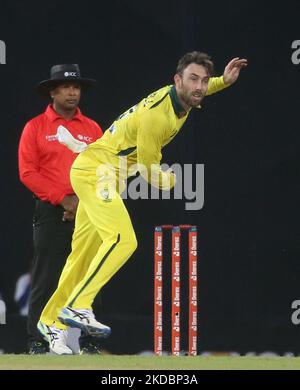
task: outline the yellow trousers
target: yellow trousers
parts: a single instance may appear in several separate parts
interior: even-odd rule
[[[79,199],[79,203],[76,216],[75,227],[72,242],[72,250],[67,260],[59,280],[58,286],[41,314],[41,321],[50,326],[55,326],[62,329],[67,328],[56,319],[62,308],[67,306],[80,309],[90,309],[96,295],[102,288],[130,257],[137,247],[137,243],[131,220],[123,201],[113,182],[110,169],[102,164],[99,170],[99,165],[105,162],[105,156],[96,162],[87,151],[80,154],[75,161],[71,170],[71,181],[73,188]]]

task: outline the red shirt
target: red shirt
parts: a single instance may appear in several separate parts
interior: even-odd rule
[[[60,144],[55,136],[59,125],[65,126],[74,137],[89,144],[95,141],[103,135],[102,131],[97,123],[82,114],[78,107],[72,119],[66,120],[53,110],[52,104],[48,106],[45,112],[29,121],[25,126],[20,140],[19,149],[19,168],[20,180],[40,199],[44,201],[48,201],[55,205],[59,205],[65,195],[74,194],[69,177],[71,166],[77,155],[72,152],[65,146]]]

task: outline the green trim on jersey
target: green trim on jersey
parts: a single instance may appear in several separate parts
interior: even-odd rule
[[[169,93],[174,111],[178,118],[180,118],[185,115],[187,114],[187,113],[182,106],[179,100],[176,89],[175,85],[173,85],[170,90]]]

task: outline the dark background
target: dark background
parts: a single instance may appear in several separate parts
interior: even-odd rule
[[[292,42],[300,38],[299,23],[300,6],[298,1],[286,1],[277,5],[266,1],[156,1],[146,2],[125,0],[69,2],[0,1],[0,38],[7,44],[7,65],[0,65],[1,159],[1,258],[0,289],[8,306],[8,313],[14,313],[13,294],[17,278],[29,269],[32,252],[31,236],[32,196],[18,181],[17,148],[20,135],[25,122],[43,111],[47,102],[34,93],[34,85],[49,76],[50,65],[62,63],[79,63],[84,76],[98,79],[98,88],[82,97],[81,107],[84,113],[99,122],[103,129],[107,128],[115,117],[153,91],[172,82],[178,59],[187,51],[202,50],[212,55],[218,75],[222,73],[227,61],[236,56],[248,58],[249,65],[234,86],[205,100],[202,109],[193,111],[179,135],[163,152],[163,161],[167,163],[182,163],[205,164],[205,207],[198,211],[185,211],[184,201],[139,200],[126,202],[137,233],[139,248],[133,257],[102,291],[102,317],[111,320],[115,335],[106,347],[114,352],[135,352],[152,348],[153,274],[153,226],[163,223],[182,223],[197,224],[199,232],[199,351],[267,351],[300,353],[299,328],[291,323],[291,303],[300,297],[299,286],[300,266],[299,207],[299,160],[300,136],[298,119],[300,68],[291,62]],[[14,328],[8,325],[0,328],[2,334]]]

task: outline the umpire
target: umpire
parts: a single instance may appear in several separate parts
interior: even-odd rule
[[[35,209],[33,219],[33,240],[34,252],[31,276],[31,293],[29,302],[28,327],[29,354],[40,354],[48,352],[48,346],[38,333],[36,326],[43,308],[56,288],[62,269],[71,250],[71,243],[78,200],[71,186],[69,175],[71,166],[76,155],[57,141],[57,127],[62,124],[72,135],[75,139],[86,142],[88,144],[95,141],[102,136],[102,131],[98,124],[89,118],[83,115],[78,107],[82,91],[90,88],[95,85],[95,80],[83,78],[80,74],[80,70],[77,64],[54,65],[50,72],[50,79],[40,82],[37,87],[37,91],[44,96],[52,98],[52,102],[43,113],[30,120],[24,127],[19,144],[19,173],[21,182],[33,193],[35,201]],[[95,353],[99,352],[98,346],[93,344],[90,339],[81,337],[79,341],[82,353]]]

